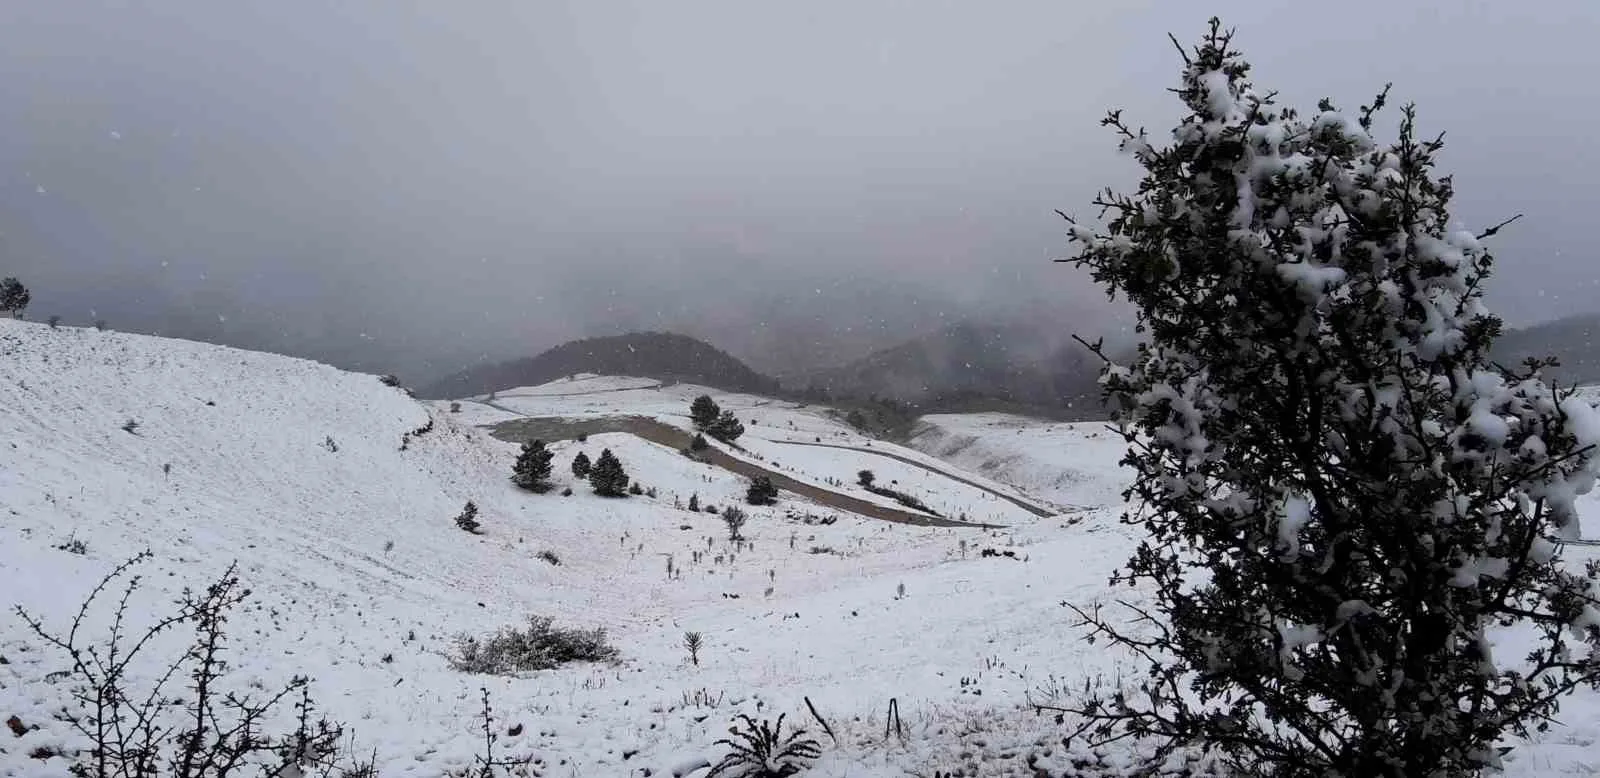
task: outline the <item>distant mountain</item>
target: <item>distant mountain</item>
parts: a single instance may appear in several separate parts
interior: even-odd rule
[[[837,367],[814,371],[785,380],[786,387],[830,397],[879,397],[913,405],[924,412],[945,411],[1004,410],[1047,413],[1057,417],[1102,418],[1097,381],[1099,360],[1079,343],[1047,344],[1038,331],[1023,327],[966,322],[948,326],[930,334]]]
[[[1519,329],[1508,329],[1495,344],[1492,355],[1496,361],[1508,367],[1516,366],[1528,357],[1556,357],[1561,366],[1547,370],[1546,376],[1564,384],[1600,382],[1600,314],[1584,314],[1555,320]]]
[[[571,341],[532,357],[476,367],[450,375],[419,391],[420,396],[443,399],[471,396],[518,387],[541,384],[577,373],[636,376],[700,384],[728,391],[771,394],[778,389],[777,382],[750,369],[745,363],[705,342],[685,335],[661,332],[641,332]]]

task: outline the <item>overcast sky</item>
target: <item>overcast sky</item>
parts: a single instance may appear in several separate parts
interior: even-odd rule
[[[1398,98],[1420,103],[1424,128],[1450,130],[1443,166],[1457,175],[1457,215],[1476,225],[1528,213],[1496,246],[1501,265],[1490,300],[1513,325],[1600,308],[1592,212],[1600,165],[1592,140],[1600,103],[1600,13],[1591,0],[1435,3],[1349,0],[1316,9],[1285,2],[1158,2],[622,1],[175,0],[0,0],[0,274],[18,274],[34,288],[33,313],[273,347],[426,379],[477,358],[531,353],[571,336],[654,326],[705,335],[760,366],[839,355],[963,316],[1037,319],[1049,331],[1098,327],[1108,309],[1083,276],[1047,261],[1068,251],[1054,208],[1083,213],[1096,188],[1131,183],[1136,172],[1096,121],[1110,106],[1153,128],[1169,128],[1180,114],[1170,94],[1180,64],[1165,35],[1194,41],[1213,12],[1235,27],[1260,84],[1306,105],[1325,95],[1353,108],[1391,80]]]

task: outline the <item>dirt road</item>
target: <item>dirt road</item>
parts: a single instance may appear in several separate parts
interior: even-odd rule
[[[778,444],[840,449],[870,454],[895,460],[942,476],[949,479],[981,490],[1000,499],[1004,500],[1036,516],[1045,518],[1058,515],[1062,512],[1034,504],[984,485],[907,457],[890,452],[867,447],[812,442],[772,440]]]
[[[694,455],[702,461],[745,477],[766,476],[780,489],[805,497],[822,506],[881,520],[918,526],[945,527],[995,528],[1001,526],[957,521],[888,507],[801,481],[751,462],[737,458],[713,445]],[[688,448],[693,436],[687,432],[646,417],[636,416],[619,416],[579,420],[554,417],[524,417],[488,426],[492,436],[515,443],[536,439],[548,441],[574,439],[578,437],[609,432],[628,433],[676,450]]]

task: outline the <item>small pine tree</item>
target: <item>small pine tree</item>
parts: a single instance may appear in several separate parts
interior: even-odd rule
[[[521,488],[538,493],[543,493],[550,488],[549,478],[552,472],[551,462],[553,454],[540,439],[524,443],[514,466],[512,478],[514,484]]]
[[[1549,725],[1562,695],[1600,681],[1600,629],[1595,569],[1568,568],[1552,538],[1577,537],[1576,499],[1595,483],[1600,417],[1582,397],[1544,384],[1537,359],[1518,371],[1499,367],[1488,356],[1501,325],[1480,299],[1493,260],[1482,239],[1450,220],[1451,179],[1432,173],[1442,140],[1418,138],[1413,108],[1403,110],[1395,142],[1377,141],[1374,118],[1387,94],[1350,116],[1324,100],[1307,119],[1254,88],[1227,31],[1213,18],[1208,36],[1186,58],[1180,89],[1183,118],[1162,147],[1113,112],[1105,120],[1146,173],[1134,195],[1103,194],[1094,205],[1111,219],[1101,229],[1071,221],[1068,237],[1082,248],[1074,262],[1134,305],[1145,340],[1131,366],[1108,366],[1101,377],[1134,470],[1125,520],[1147,536],[1113,581],[1144,586],[1152,601],[1125,619],[1073,607],[1094,633],[1148,661],[1134,694],[1116,688],[1067,706],[1092,746],[1132,737],[1152,738],[1161,757],[1195,746],[1219,753],[1239,773],[1258,776],[1474,776],[1499,767],[1499,743]],[[1494,651],[1495,636],[1517,633],[1516,651]]]
[[[695,398],[692,402],[690,410],[690,416],[693,426],[699,430],[708,430],[717,420],[722,411],[709,395],[702,395]]]
[[[874,485],[875,479],[875,475],[873,471],[866,469],[858,471],[858,482],[861,486],[870,488]]]
[[[584,452],[580,451],[575,456],[571,464],[571,471],[576,478],[587,478],[592,466],[591,461]]]
[[[61,320],[60,315],[52,315],[48,317],[47,322],[48,326],[52,329],[57,329]]]
[[[709,448],[709,443],[703,434],[696,433],[691,442],[689,447],[691,451],[699,452]]]
[[[31,299],[31,294],[19,280],[13,277],[8,277],[0,280],[0,310],[11,312],[13,317],[20,317],[28,305]]]
[[[629,479],[621,463],[608,449],[604,449],[589,471],[588,479],[595,494],[608,497],[626,497]]]
[[[629,488],[627,492],[631,495],[638,496],[642,495],[646,492],[641,485],[636,481],[634,481]]]
[[[688,510],[692,512],[699,512],[700,508],[700,505],[697,493],[693,493],[688,503]]]
[[[478,509],[475,503],[470,500],[466,502],[462,512],[455,518],[455,522],[458,528],[473,534],[480,534],[481,526],[477,520]]]
[[[725,443],[731,443],[744,433],[745,428],[731,411],[722,411],[712,425],[707,429],[707,433]]]
[[[755,476],[751,481],[747,490],[746,501],[752,505],[770,505],[775,502],[779,491],[768,476]]]

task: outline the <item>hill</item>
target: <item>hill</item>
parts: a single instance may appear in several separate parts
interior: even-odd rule
[[[1556,357],[1561,364],[1546,371],[1550,377],[1567,384],[1600,382],[1600,314],[1584,314],[1555,320],[1523,328],[1507,329],[1495,344],[1493,352],[1496,360],[1504,365],[1513,366],[1530,357]]]
[[[1059,603],[1141,602],[1142,591],[1106,583],[1132,546],[1132,530],[1117,523],[1115,443],[1087,425],[1050,427],[1028,419],[935,419],[947,432],[925,442],[944,460],[863,436],[838,421],[832,408],[710,391],[748,425],[738,453],[802,482],[851,490],[861,468],[943,513],[1005,524],[1005,529],[911,526],[828,510],[785,493],[777,506],[748,506],[742,541],[731,541],[719,516],[685,509],[689,496],[724,507],[744,494],[745,480],[632,434],[604,432],[554,441],[556,490],[535,496],[508,482],[517,449],[475,425],[503,419],[588,419],[631,414],[682,427],[688,398],[707,389],[602,376],[515,389],[496,402],[420,403],[375,378],[303,360],[175,340],[0,319],[0,605],[20,605],[56,632],[68,629],[79,604],[111,568],[146,548],[142,588],[122,613],[130,630],[145,628],[186,588],[205,587],[234,560],[250,599],[228,618],[223,690],[256,696],[304,673],[320,714],[344,724],[355,752],[376,757],[376,778],[436,778],[468,769],[483,743],[481,690],[492,696],[496,755],[537,759],[542,775],[703,777],[738,714],[809,728],[824,748],[807,778],[907,778],[956,771],[974,777],[1081,774],[1083,764],[1132,761],[1121,744],[1092,752],[1028,702],[1130,673],[1118,655],[1086,642]],[[37,639],[7,606],[0,625],[0,775],[65,778],[85,740],[71,729],[70,659]],[[582,663],[506,676],[465,674],[450,665],[458,634],[482,635],[540,614],[579,628],[602,628],[622,657],[616,665]],[[1550,734],[1514,744],[1506,775],[1590,774],[1600,761],[1600,707],[1587,691],[1569,700]],[[608,447],[654,496],[594,497],[565,467],[580,449],[593,456]],[[185,637],[181,628],[151,643],[129,667],[123,686],[141,700]],[[963,461],[1024,489],[1043,486],[1070,514],[1039,516],[1021,506],[1032,497],[964,469]],[[118,617],[118,590],[86,617],[80,637],[98,643]],[[467,499],[478,505],[483,535],[463,533],[452,520]],[[281,733],[294,711],[261,721],[261,734]],[[884,734],[890,700],[904,718],[901,732]],[[682,648],[689,631],[704,637],[696,662]],[[829,720],[836,738],[822,734],[810,711]],[[190,679],[178,675],[167,690],[180,695]],[[1495,650],[1515,656],[1520,648],[1509,638]],[[1047,477],[1057,466],[1073,473],[1071,481]]]
[[[691,382],[731,391],[767,393],[777,390],[777,382],[754,371],[738,359],[701,340],[680,334],[660,332],[638,332],[566,342],[535,356],[471,368],[446,377],[419,390],[421,396],[438,399],[468,397],[523,386],[533,386],[580,373],[639,376],[674,382]]]
[[[922,412],[1018,411],[1063,418],[1086,419],[1104,418],[1099,404],[1098,359],[1080,344],[1041,345],[1039,332],[1023,327],[962,322],[834,368],[812,371],[785,382],[817,396],[861,398],[870,397],[887,398],[912,405]]]

